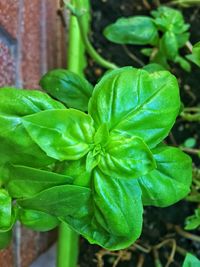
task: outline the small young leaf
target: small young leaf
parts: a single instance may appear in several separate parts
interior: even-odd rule
[[[57,162],[56,168],[59,173],[62,174],[67,175],[73,178],[73,184],[85,187],[90,187],[90,183],[91,173],[86,170],[86,157],[80,158],[82,159],[71,161]]]
[[[163,54],[165,54],[168,59],[172,60],[177,56],[178,52],[178,45],[177,40],[175,34],[171,31],[166,31],[161,39],[160,44],[160,48]]]
[[[182,68],[183,69],[188,72],[192,71],[191,70],[191,66],[189,62],[185,59],[179,55],[178,54],[174,60],[174,62],[178,63]]]
[[[154,45],[157,43],[158,39],[158,33],[155,25],[154,24],[152,19],[146,16],[134,16],[136,17],[122,18],[118,19],[116,22],[106,27],[104,31],[104,35],[105,35],[107,39],[115,43],[124,44],[134,44],[141,45],[150,44]]]
[[[87,111],[88,107],[88,102],[93,90],[93,86],[85,79],[74,73],[68,70],[61,69],[58,69],[50,71],[48,73],[44,75],[40,81],[40,83],[41,87],[49,93],[49,94],[65,104],[67,107],[79,109],[83,111]]]
[[[131,138],[127,138],[121,137],[117,138],[113,135],[113,139],[111,138],[107,146],[105,146],[105,153],[101,156],[100,161],[98,165],[102,172],[106,175],[124,179],[130,178],[130,179],[139,177],[146,174],[152,170],[156,167],[152,154],[147,146],[140,137],[132,136]]]
[[[46,213],[38,211],[28,209],[24,209],[20,208],[19,211],[18,216],[21,223],[25,226],[35,231],[48,231],[54,228],[59,224],[59,220],[55,217]]]
[[[155,23],[159,29],[160,30],[164,32],[169,30],[176,34],[180,34],[184,32],[189,29],[189,24],[185,24],[183,15],[182,14],[179,10],[171,8],[164,6],[160,6],[158,9],[151,12],[152,15],[155,19]]]
[[[65,160],[75,160],[79,159],[85,155],[89,151],[91,143],[93,142],[93,137],[94,133],[93,122],[90,116],[78,110],[69,109],[67,110],[53,110],[45,111],[32,115],[24,117],[22,121],[24,126],[31,137],[38,145],[41,149],[45,151],[47,155],[60,161]]]
[[[157,168],[145,176],[141,177],[138,181],[142,190],[142,197],[144,205],[151,205],[161,207],[165,207],[171,205],[175,203],[186,196],[189,192],[192,179],[192,165],[191,158],[180,150],[176,148],[165,146],[159,146],[152,150],[157,166]]]
[[[186,223],[185,229],[188,230],[193,230],[200,226],[200,208],[198,208],[195,210],[195,214],[190,216],[186,218],[185,225]]]

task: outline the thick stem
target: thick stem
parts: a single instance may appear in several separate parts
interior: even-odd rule
[[[59,232],[57,252],[57,267],[77,267],[77,262],[79,247],[79,237],[77,233],[70,229],[66,223],[62,222],[59,228]],[[79,28],[76,17],[70,16],[69,36],[68,49],[68,69],[82,76],[83,76],[83,72],[86,65],[85,54],[85,48],[83,42],[82,42]],[[78,6],[82,7],[89,9],[89,0],[71,0],[71,4],[75,5],[78,4]],[[89,22],[89,17],[84,15],[84,22],[83,20],[85,30],[87,31]]]

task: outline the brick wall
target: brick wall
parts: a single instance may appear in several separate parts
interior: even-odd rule
[[[23,88],[39,88],[38,82],[42,74],[49,69],[65,66],[65,35],[63,26],[60,18],[57,13],[59,6],[59,0],[0,0],[0,87],[8,85]],[[28,267],[31,262],[55,240],[55,232],[41,234],[25,229],[18,224],[14,231],[14,238],[11,246],[7,249],[0,252],[0,267]]]

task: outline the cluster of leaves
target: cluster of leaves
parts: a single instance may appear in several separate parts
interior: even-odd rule
[[[55,70],[48,73],[41,79],[41,87],[60,102],[55,100],[46,94],[38,91],[17,90],[10,88],[0,89],[0,175],[1,179],[0,200],[0,244],[2,248],[9,242],[12,227],[16,220],[20,220],[26,226],[36,230],[44,231],[54,228],[61,221],[68,223],[71,228],[81,234],[91,242],[112,250],[124,248],[133,243],[140,235],[142,227],[143,204],[164,207],[177,202],[188,194],[191,181],[191,159],[177,148],[166,146],[162,142],[169,132],[175,121],[180,109],[179,91],[176,78],[167,71],[149,73],[144,70],[127,67],[107,73],[94,88],[89,82],[73,73],[66,70]]]
[[[120,18],[114,23],[106,27],[104,31],[104,34],[107,39],[115,43],[121,44],[136,45],[146,45],[151,46],[140,50],[143,54],[149,57],[150,63],[158,64],[166,69],[170,69],[169,61],[177,63],[186,71],[190,71],[190,64],[185,58],[181,56],[179,51],[186,43],[189,39],[189,34],[188,30],[190,25],[185,23],[182,13],[180,11],[164,6],[160,6],[158,9],[151,12],[152,17],[148,16],[135,16],[127,18]]]

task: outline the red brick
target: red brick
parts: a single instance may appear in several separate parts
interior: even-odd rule
[[[7,31],[12,37],[16,39],[17,37],[18,29],[19,17],[19,12],[21,0],[14,0],[10,1],[2,0],[0,2],[0,23],[1,27],[2,27],[7,30]]]
[[[0,86],[11,85],[27,88],[39,88],[38,82],[42,74],[49,69],[61,67],[65,67],[66,63],[66,55],[65,32],[60,18],[57,14],[57,10],[59,6],[59,0],[33,0],[14,0],[10,1],[4,0],[0,0]],[[33,260],[41,253],[48,248],[56,238],[56,232],[44,233],[37,233],[26,229],[22,227],[20,241],[21,246],[19,248],[17,240],[7,249],[0,251],[0,267],[15,267],[17,251],[21,255],[19,259],[23,267],[28,267]]]

